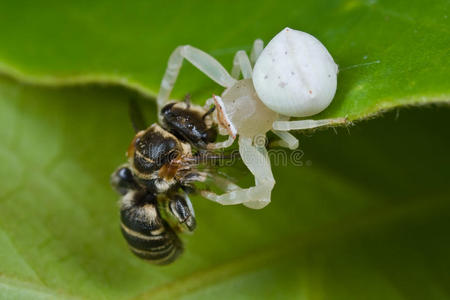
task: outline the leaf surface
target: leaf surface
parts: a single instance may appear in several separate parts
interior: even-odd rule
[[[121,88],[104,87],[62,88],[53,89],[28,86],[3,78],[0,82],[0,162],[0,291],[1,299],[50,299],[145,299],[149,298],[226,299],[232,296],[276,298],[292,297],[346,299],[352,298],[365,299],[441,299],[449,296],[449,237],[448,170],[450,166],[447,154],[450,138],[446,126],[450,113],[449,108],[401,110],[396,119],[394,114],[345,130],[319,132],[313,136],[301,136],[302,157],[295,157],[288,152],[289,163],[272,160],[277,181],[272,203],[266,209],[255,211],[240,206],[224,207],[197,197],[193,199],[199,227],[192,236],[183,236],[187,251],[175,264],[165,267],[156,267],[139,260],[130,253],[119,231],[118,198],[109,185],[109,174],[126,159],[122,156],[133,134],[126,112],[127,101],[133,94]],[[154,116],[154,105],[147,105],[147,112]]]
[[[0,1],[0,73],[0,79],[0,299],[163,299],[172,298],[201,299],[257,298],[356,299],[450,299],[450,239],[448,235],[450,211],[448,179],[450,166],[448,122],[450,111],[447,105],[398,109],[377,120],[360,122],[356,127],[318,132],[313,135],[299,135],[301,152],[281,152],[272,157],[276,185],[270,206],[257,212],[240,206],[224,207],[194,196],[198,228],[192,236],[183,236],[187,250],[175,264],[161,268],[147,264],[131,255],[119,231],[117,197],[109,185],[109,176],[116,167],[125,161],[124,153],[133,135],[127,112],[129,98],[139,98],[151,122],[155,122],[155,108],[149,98],[156,96],[169,54],[179,44],[191,44],[213,55],[229,69],[234,53],[240,49],[249,51],[255,37],[267,42],[285,26],[311,33],[324,43],[340,67],[337,95],[331,106],[317,117],[348,117],[352,120],[360,120],[394,107],[449,102],[450,96],[448,53],[450,44],[449,1],[332,0],[233,2],[208,1],[170,2],[77,1]],[[222,90],[186,62],[172,95],[179,98],[189,91],[197,103]],[[238,165],[233,171],[243,183],[252,183],[245,169]]]

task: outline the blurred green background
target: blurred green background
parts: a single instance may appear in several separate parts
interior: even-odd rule
[[[142,1],[125,2],[117,1],[0,1],[0,218],[0,299],[168,299],[179,298],[206,299],[253,298],[286,299],[450,299],[450,240],[449,133],[448,129],[450,92],[448,59],[450,46],[449,1],[384,1],[380,0],[318,1],[190,1],[168,2]],[[127,112],[129,98],[138,98],[150,120],[154,123],[156,114],[153,102],[169,55],[177,45],[189,43],[210,53],[229,69],[234,52],[240,49],[249,50],[255,37],[267,42],[285,26],[311,33],[323,42],[340,67],[337,95],[331,106],[316,118],[349,116],[356,126],[296,134],[299,138],[303,165],[273,165],[276,183],[271,204],[263,210],[251,210],[242,206],[224,207],[198,197],[193,198],[199,228],[191,236],[182,236],[186,246],[185,254],[171,266],[162,267],[149,265],[130,254],[119,230],[118,197],[109,185],[109,174],[125,160],[124,153],[133,135]],[[220,93],[221,89],[190,65],[185,63],[173,95],[180,98],[189,91],[196,102],[201,103],[213,92]],[[248,182],[249,176],[243,166],[236,166],[235,177],[241,182]]]

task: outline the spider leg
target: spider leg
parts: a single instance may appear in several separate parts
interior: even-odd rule
[[[209,110],[211,107],[211,106],[215,105],[214,99],[212,98],[208,98],[205,103],[203,107],[205,110]]]
[[[250,58],[252,65],[254,65],[264,48],[264,42],[260,39],[256,39],[254,42],[253,47],[251,51]]]
[[[236,138],[232,136],[227,133],[225,133],[221,135],[229,135],[228,139],[224,141],[221,142],[211,143],[207,145],[207,148],[212,150],[215,149],[220,149],[230,147],[233,143],[235,139]],[[218,107],[216,105],[213,98],[209,98],[203,107],[205,110],[209,110],[213,109],[210,107],[214,106],[214,110],[218,110],[220,111],[223,107],[223,105]],[[220,98],[221,97],[215,96],[216,97]]]
[[[344,125],[348,123],[347,118],[336,118],[334,119],[311,120],[282,121],[278,120],[273,123],[272,128],[275,130],[280,131],[301,130],[312,129],[325,126],[338,125]]]
[[[202,191],[201,195],[206,198],[224,205],[243,204],[249,208],[258,209],[265,207],[270,202],[271,192],[275,183],[271,169],[270,162],[267,151],[264,146],[260,147],[252,145],[252,139],[247,137],[239,137],[239,150],[242,159],[255,178],[255,186],[248,188],[235,187],[235,189],[220,195],[207,191]]]
[[[299,142],[297,138],[290,133],[289,132],[274,130],[272,130],[273,133],[278,136],[281,140],[279,144],[279,145],[290,149],[293,150],[299,147]]]
[[[161,85],[157,99],[158,111],[163,107],[168,100],[182,65],[183,59],[187,60],[202,72],[223,87],[231,87],[237,81],[233,78],[232,78],[222,65],[214,58],[208,54],[198,49],[188,45],[177,47],[172,53],[169,59],[167,67],[161,83]]]
[[[240,73],[241,71],[244,79],[252,78],[252,66],[251,64],[248,56],[244,50],[240,50],[236,52],[236,53],[233,60],[233,65],[231,73],[231,76],[236,79],[239,79]]]
[[[230,147],[234,142],[235,138],[234,138],[230,135],[227,140],[221,142],[211,143],[207,145],[207,149],[211,149],[212,150],[217,149],[221,149]]]
[[[219,126],[219,134],[224,135],[229,135],[228,139],[222,142],[212,143],[208,144],[207,149],[215,149],[226,148],[232,145],[236,136],[237,132],[235,127],[229,118],[225,109],[225,106],[221,98],[221,97],[213,95],[212,101],[214,102],[217,113],[217,122]],[[210,102],[211,99],[207,99],[207,106]]]

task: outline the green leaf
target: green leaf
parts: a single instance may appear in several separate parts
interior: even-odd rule
[[[165,268],[150,265],[131,254],[119,231],[117,196],[109,185],[109,174],[126,159],[123,154],[133,135],[126,112],[130,92],[122,88],[110,87],[47,88],[25,85],[2,77],[0,81],[0,179],[0,299],[148,299],[170,299],[182,296],[188,299],[228,299],[235,296],[256,298],[357,299],[441,299],[449,297],[450,240],[448,236],[450,209],[448,181],[449,169],[448,150],[450,138],[447,125],[450,111],[447,107],[406,110],[388,114],[385,118],[363,123],[347,131],[341,128],[336,135],[332,130],[301,137],[301,148],[304,154],[296,163],[273,162],[277,182],[271,203],[266,209],[256,211],[240,206],[225,207],[197,197],[193,199],[199,226],[192,236],[183,236],[187,250],[177,262]],[[154,116],[154,105],[147,105],[147,113]]]
[[[7,75],[0,78],[0,299],[168,299],[181,297],[195,299],[264,298],[351,299],[450,299],[450,247],[449,158],[448,106],[395,110],[382,119],[361,123],[356,127],[300,136],[302,155],[291,151],[287,162],[272,160],[277,183],[270,206],[257,212],[240,206],[224,207],[198,197],[193,198],[198,224],[195,234],[183,237],[187,250],[177,262],[165,268],[149,265],[131,254],[119,231],[117,196],[109,185],[109,174],[125,160],[124,153],[133,135],[126,111],[129,97],[139,98],[154,123],[156,109],[148,99],[156,94],[169,55],[176,46],[189,43],[210,53],[229,69],[234,52],[240,49],[249,50],[254,39],[260,37],[267,42],[285,26],[312,33],[323,42],[340,66],[338,90],[332,105],[316,118],[348,116],[352,120],[365,118],[396,106],[449,102],[448,65],[450,2],[442,0],[429,2],[400,0],[278,1],[241,2],[197,1],[157,3],[148,2],[78,1],[0,2],[0,72]],[[185,63],[174,93],[177,98],[189,91],[199,104],[213,92],[220,93],[221,89],[190,65]],[[234,171],[243,182],[251,180],[240,165]],[[87,86],[66,87],[76,83],[95,83]]]
[[[324,43],[340,67],[338,90],[332,105],[320,117],[348,117],[352,120],[367,117],[389,108],[401,105],[448,101],[450,95],[448,53],[450,42],[449,1],[441,0],[424,2],[420,0],[352,0],[340,1],[336,0],[274,1],[256,1],[237,2],[204,0],[177,2],[136,1],[124,3],[120,1],[40,1],[36,2],[0,1],[0,70],[24,81],[53,85],[90,82],[115,83],[140,90],[150,96],[155,96],[170,52],[179,44],[191,44],[212,54],[227,67],[231,66],[233,54],[240,49],[249,50],[254,39],[261,38],[266,42],[286,26],[311,33]],[[220,89],[196,69],[185,64],[174,94],[177,98],[190,91],[197,102],[201,102],[213,92],[220,93]]]

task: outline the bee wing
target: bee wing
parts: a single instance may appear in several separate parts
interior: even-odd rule
[[[228,192],[240,188],[235,182],[237,181],[226,173],[221,171],[222,167],[227,167],[233,164],[236,159],[239,159],[239,152],[221,153],[206,150],[183,160],[184,165],[185,166],[179,169],[177,181],[180,182],[184,190],[188,193],[194,193],[197,191],[206,191],[217,190],[221,192]]]
[[[222,192],[227,192],[235,190],[240,188],[235,182],[237,181],[233,178],[215,168],[206,168],[197,172],[198,176],[197,182],[204,183],[204,187],[200,188],[200,190],[205,190],[218,189]]]

